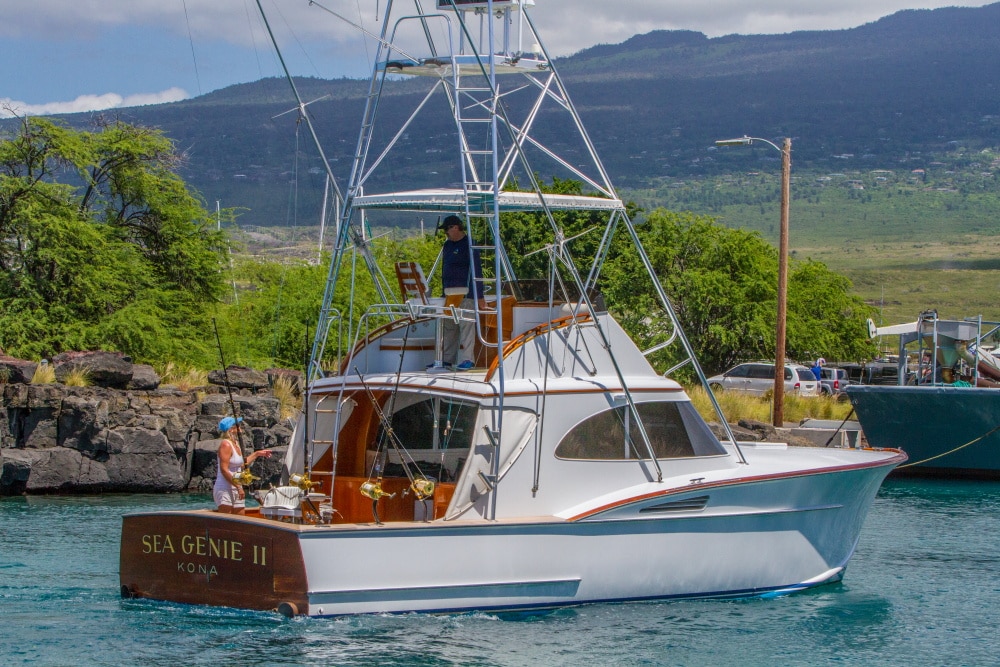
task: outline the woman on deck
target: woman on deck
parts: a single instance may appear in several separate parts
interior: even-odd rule
[[[245,493],[243,487],[234,479],[234,475],[238,474],[244,465],[248,466],[259,457],[269,458],[272,452],[268,449],[255,451],[244,460],[239,442],[239,431],[243,418],[225,417],[219,423],[218,427],[222,437],[217,455],[218,469],[213,491],[214,499],[219,513],[245,514]]]

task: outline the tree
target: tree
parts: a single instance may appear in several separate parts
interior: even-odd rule
[[[294,260],[281,262],[244,258],[237,261],[233,276],[240,289],[238,298],[221,308],[218,315],[221,341],[227,361],[256,366],[278,365],[296,368],[303,368],[312,344],[329,270],[328,254],[320,265]],[[383,315],[362,322],[367,306],[379,302],[374,286],[363,260],[349,252],[344,255],[336,291],[331,305],[340,318],[331,327],[323,364],[334,364],[356,341],[354,335],[361,325],[363,331],[369,332],[386,321]],[[405,236],[393,233],[371,241],[371,250],[382,272],[396,293],[394,265],[397,261],[417,261],[429,273],[441,248],[441,236]],[[440,294],[440,278],[438,274],[430,288]],[[356,294],[352,311],[350,296],[352,289]]]
[[[201,360],[212,349],[201,341],[211,333],[205,325],[221,288],[222,237],[212,223],[207,212],[174,171],[181,160],[170,142],[155,130],[102,120],[96,132],[76,131],[42,118],[23,118],[14,134],[0,143],[0,346],[13,355],[37,358],[70,349],[106,349],[120,351],[145,361],[161,361],[180,356]]]
[[[774,358],[776,320],[777,252],[755,232],[723,227],[707,217],[656,209],[638,227],[639,236],[703,368],[710,374],[747,360]],[[865,321],[871,310],[858,298],[850,295],[850,282],[815,261],[793,266],[789,289],[787,351],[789,358],[809,359],[817,352],[831,358],[854,359],[870,356],[872,346],[865,333]],[[636,279],[645,272],[635,253],[628,252],[626,240],[620,238],[601,284],[609,305],[626,329],[648,347],[667,339],[673,331],[650,283]],[[680,360],[678,354],[663,350],[651,358],[666,367]]]
[[[875,310],[850,293],[853,287],[849,279],[832,271],[822,263],[810,260],[794,263],[789,278],[789,300],[790,308],[787,322],[790,340],[795,343],[788,354],[803,361],[823,357],[829,360],[858,361],[874,358],[877,354],[877,347],[868,334],[867,319],[874,316]]]

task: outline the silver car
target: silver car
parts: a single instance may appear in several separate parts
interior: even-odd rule
[[[766,362],[751,362],[738,365],[724,373],[708,378],[709,386],[714,390],[722,389],[738,391],[756,395],[763,395],[774,389],[774,364]],[[820,384],[808,367],[797,364],[786,364],[784,368],[784,384],[786,393],[796,393],[802,396],[816,396],[820,394]]]
[[[846,390],[847,385],[854,384],[849,378],[847,370],[841,368],[828,366],[822,368],[821,393],[825,395],[840,397]]]

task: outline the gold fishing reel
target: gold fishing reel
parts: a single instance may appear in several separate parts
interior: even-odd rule
[[[307,493],[311,491],[312,487],[319,485],[320,482],[312,482],[308,473],[302,474],[293,474],[289,476],[289,485],[298,487],[301,490]]]
[[[364,496],[373,500],[376,501],[385,496],[394,497],[395,493],[391,494],[382,489],[381,481],[367,481],[360,485],[360,493]]]
[[[411,484],[410,488],[418,500],[423,500],[433,495],[435,487],[435,482],[425,478],[415,478]]]
[[[258,476],[253,475],[251,471],[247,468],[243,468],[237,473],[233,474],[232,478],[234,484],[245,486],[249,485],[254,481],[260,479]]]

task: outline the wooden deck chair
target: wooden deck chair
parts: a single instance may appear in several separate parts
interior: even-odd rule
[[[415,262],[396,262],[395,269],[402,297],[404,301],[415,298],[423,305],[428,305],[428,287],[421,266]]]

